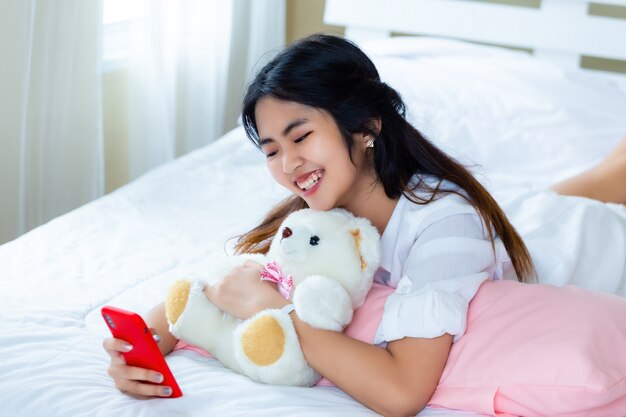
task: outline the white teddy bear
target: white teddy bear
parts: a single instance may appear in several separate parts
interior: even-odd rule
[[[166,300],[166,314],[172,334],[189,343],[205,349],[229,368],[262,383],[297,386],[311,386],[321,377],[306,363],[288,309],[270,309],[262,311],[245,321],[239,320],[219,310],[210,303],[203,292],[204,286],[217,283],[233,268],[249,259],[267,265],[261,277],[278,283],[282,294],[292,302],[298,317],[311,326],[322,329],[340,331],[352,320],[353,310],[362,305],[371,286],[380,258],[379,232],[368,220],[356,217],[341,208],[324,212],[305,209],[290,214],[283,222],[272,242],[267,255],[249,254],[227,257],[212,263],[206,280],[179,280],[169,290]]]

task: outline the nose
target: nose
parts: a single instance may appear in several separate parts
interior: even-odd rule
[[[292,230],[290,229],[291,228],[285,227],[282,232],[282,238],[287,238],[293,234]]]
[[[283,156],[282,160],[283,170],[284,173],[289,174],[293,173],[298,167],[302,165],[302,161],[300,157],[294,149],[283,149]]]

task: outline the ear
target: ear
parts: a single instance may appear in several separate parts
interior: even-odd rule
[[[367,219],[361,218],[353,218],[347,226],[347,229],[354,239],[355,247],[359,255],[361,262],[361,272],[365,275],[373,275],[379,264],[380,260],[380,236],[377,230]]]
[[[374,117],[369,119],[368,119],[366,123],[366,127],[371,130],[377,134],[380,134],[380,132],[382,128],[382,119],[379,117]]]
[[[379,135],[382,128],[382,121],[380,117],[374,117],[366,120],[362,125],[362,132],[353,134],[353,140],[362,143],[364,147],[366,143],[371,140],[375,140],[378,138],[375,136]],[[372,131],[374,134],[367,132]]]
[[[357,228],[358,229],[351,229],[350,232],[354,240],[355,247],[360,259],[361,265],[361,271],[364,271],[367,267],[367,262],[363,256],[361,252],[361,230]]]

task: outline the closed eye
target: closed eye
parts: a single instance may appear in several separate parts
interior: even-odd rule
[[[298,138],[293,142],[295,143],[299,143],[301,142],[313,132],[311,131]],[[266,154],[266,158],[270,158],[276,155],[277,153],[277,151],[273,151]]]
[[[313,132],[309,132],[304,135],[300,137],[293,142],[298,143],[299,143],[304,140],[307,136],[308,136]]]

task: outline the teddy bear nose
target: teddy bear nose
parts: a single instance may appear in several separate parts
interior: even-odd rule
[[[282,232],[282,237],[285,238],[286,238],[292,235],[293,233],[291,229],[287,227],[285,227]]]

